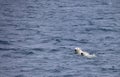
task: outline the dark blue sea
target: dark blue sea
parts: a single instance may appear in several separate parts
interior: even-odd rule
[[[0,0],[0,77],[120,77],[120,0]],[[79,46],[83,50],[88,52],[92,54],[96,54],[97,57],[89,59],[85,57],[78,55],[74,54],[74,48]]]

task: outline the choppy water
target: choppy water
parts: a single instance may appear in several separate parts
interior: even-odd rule
[[[120,0],[0,0],[0,77],[119,77],[120,75]],[[88,51],[90,53],[95,53],[97,56],[97,58],[89,59],[74,54],[74,47],[80,47],[84,50]]]

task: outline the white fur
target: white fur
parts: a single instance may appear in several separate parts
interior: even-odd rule
[[[94,54],[90,54],[87,52],[83,51],[79,48],[75,48],[75,53],[80,55],[83,56],[87,57],[88,58],[92,58],[97,56]]]

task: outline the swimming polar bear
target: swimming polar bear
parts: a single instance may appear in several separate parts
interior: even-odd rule
[[[75,48],[75,54],[80,54],[78,55],[84,56],[88,58],[93,58],[97,56],[94,54],[90,54],[87,52],[83,51],[79,48]]]

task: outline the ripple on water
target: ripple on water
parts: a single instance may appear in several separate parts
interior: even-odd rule
[[[21,74],[19,75],[13,76],[16,77],[25,77],[25,76]]]
[[[12,44],[8,41],[0,40],[0,44],[6,45],[10,45]]]
[[[35,53],[31,51],[20,51],[18,52],[11,52],[15,54],[27,55],[33,55]]]
[[[1,51],[8,51],[12,50],[15,51],[19,49],[15,48],[9,48],[5,47],[7,48],[3,47],[5,48],[0,48]]]
[[[44,51],[44,49],[42,48],[32,48],[32,50],[39,51]]]

